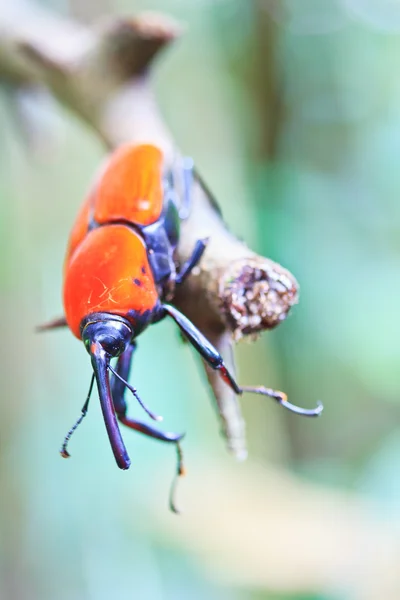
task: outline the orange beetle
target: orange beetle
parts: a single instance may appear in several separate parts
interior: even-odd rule
[[[176,265],[176,250],[179,239],[180,221],[190,213],[190,194],[193,168],[190,160],[183,163],[182,194],[177,194],[173,173],[165,167],[163,154],[160,149],[152,145],[126,145],[116,150],[111,156],[81,210],[70,236],[64,270],[64,300],[65,320],[59,320],[42,327],[46,329],[67,324],[77,338],[82,339],[91,358],[93,373],[89,393],[80,418],[66,436],[61,452],[63,456],[68,456],[67,444],[73,432],[86,414],[93,385],[96,379],[102,411],[111,446],[118,466],[122,469],[129,469],[130,461],[116,419],[128,427],[156,439],[176,445],[178,452],[178,474],[183,473],[182,456],[179,442],[183,435],[163,432],[149,425],[127,417],[127,405],[124,397],[125,387],[130,390],[150,417],[155,420],[162,420],[146,407],[135,390],[127,382],[137,337],[148,325],[156,323],[168,315],[174,319],[184,335],[210,367],[219,371],[224,381],[238,394],[248,391],[270,396],[292,411],[307,416],[316,416],[322,411],[322,405],[312,410],[301,409],[287,402],[286,396],[280,392],[261,387],[240,387],[225,366],[222,357],[200,331],[175,307],[164,302],[167,297],[173,297],[174,288],[183,282],[200,259],[206,247],[207,240],[199,240],[195,243],[192,255],[178,271]],[[112,357],[118,358],[115,370],[110,363]]]

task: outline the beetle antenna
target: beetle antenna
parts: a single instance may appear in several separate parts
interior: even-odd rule
[[[177,458],[177,468],[171,485],[169,499],[169,506],[170,510],[176,514],[181,514],[181,511],[177,507],[175,500],[176,490],[178,482],[180,477],[185,475],[186,473],[183,460],[183,453],[182,448],[179,442],[176,442]]]
[[[155,421],[162,421],[163,417],[152,412],[144,403],[139,396],[136,389],[131,386],[126,380],[122,378],[114,368],[110,365],[108,365],[108,368],[113,374],[115,376],[124,383],[125,386],[129,389],[145,412]]]
[[[313,409],[305,409],[288,402],[287,397],[283,392],[264,387],[240,386],[241,393],[245,392],[254,393],[270,397],[276,400],[280,405],[294,413],[304,416],[311,417],[317,417],[320,415],[324,408],[322,403],[318,401],[317,406]]]
[[[68,432],[64,439],[63,445],[60,450],[60,453],[63,458],[69,458],[70,456],[69,451],[68,453],[67,446],[69,441],[72,435],[87,414],[90,399],[93,388],[95,376],[93,372],[91,379],[89,389],[86,400],[81,410],[81,415],[74,425]]]

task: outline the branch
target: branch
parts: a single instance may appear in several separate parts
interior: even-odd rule
[[[180,33],[180,26],[166,16],[147,13],[134,18],[108,20],[92,30],[69,20],[57,17],[35,6],[16,0],[3,5],[0,17],[0,77],[18,86],[45,86],[59,100],[91,127],[110,149],[127,142],[155,144],[163,150],[168,166],[176,165],[181,158],[173,140],[160,115],[149,81],[149,67],[160,50],[170,44]],[[191,276],[173,301],[211,340],[224,355],[229,366],[233,367],[232,341],[273,328],[285,319],[292,305],[297,302],[297,282],[287,270],[269,259],[257,255],[227,230],[212,195],[201,178],[197,176],[193,191],[193,211],[183,226],[177,259],[182,263],[191,255],[195,241],[210,235],[210,243],[195,275]],[[246,455],[245,431],[237,398],[213,370],[206,369],[221,417],[222,429],[231,451],[240,458]]]

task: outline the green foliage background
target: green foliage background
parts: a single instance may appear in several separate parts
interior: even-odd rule
[[[105,599],[331,600],[399,598],[400,407],[399,350],[400,242],[400,80],[397,73],[400,51],[400,5],[370,0],[317,1],[167,0],[155,2],[118,0],[111,3],[71,3],[71,14],[91,21],[103,13],[123,14],[149,8],[167,12],[187,23],[187,33],[156,65],[155,84],[164,115],[180,147],[194,158],[218,198],[229,226],[255,249],[291,269],[301,284],[300,303],[285,323],[253,344],[237,347],[240,381],[261,383],[287,391],[292,402],[312,407],[319,398],[325,403],[324,417],[312,422],[285,413],[271,403],[247,397],[242,402],[248,427],[250,459],[238,466],[226,454],[196,358],[182,345],[172,324],[160,324],[142,337],[135,367],[135,384],[171,430],[186,430],[185,450],[189,475],[179,489],[185,512],[180,519],[167,513],[168,484],[174,468],[174,451],[127,432],[124,436],[134,464],[128,473],[116,470],[96,400],[71,445],[71,461],[61,461],[57,451],[67,429],[77,417],[89,383],[90,368],[84,348],[66,332],[35,336],[34,325],[60,313],[63,256],[69,229],[104,150],[97,139],[61,107],[49,107],[40,115],[44,136],[50,126],[58,140],[45,138],[40,153],[34,155],[23,142],[14,100],[5,88],[0,95],[0,233],[2,256],[0,263],[1,335],[0,504],[0,598],[40,600]],[[253,504],[280,527],[270,531],[261,520],[254,530],[254,543],[240,544]],[[319,538],[302,511],[321,491],[323,501],[315,507]],[[273,498],[264,492],[272,474],[278,477]],[[291,504],[283,480],[300,492]]]

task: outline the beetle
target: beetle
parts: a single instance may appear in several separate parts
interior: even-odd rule
[[[268,388],[239,386],[218,352],[192,322],[173,305],[175,287],[181,285],[199,262],[206,248],[207,239],[195,240],[192,255],[179,269],[176,256],[181,221],[187,218],[190,212],[191,190],[194,174],[193,162],[188,158],[180,167],[181,191],[177,192],[174,172],[167,166],[162,150],[151,144],[128,144],[120,147],[111,154],[81,209],[71,232],[64,267],[63,301],[65,317],[40,327],[46,329],[67,325],[77,339],[82,340],[90,356],[93,372],[89,392],[80,417],[66,437],[60,453],[65,457],[69,456],[67,444],[72,434],[87,412],[93,386],[96,381],[103,417],[111,446],[118,468],[129,469],[130,460],[121,435],[118,422],[147,436],[176,446],[178,453],[178,475],[183,473],[182,453],[179,443],[183,435],[164,432],[150,425],[127,416],[127,405],[124,394],[127,387],[151,418],[158,421],[162,418],[150,411],[128,381],[137,338],[149,326],[169,317],[173,319],[182,333],[209,366],[218,371],[223,380],[237,394],[252,392],[272,397],[291,411],[307,416],[317,416],[322,411],[322,405],[310,410],[302,409],[289,403],[283,393]],[[111,358],[117,358],[116,368],[111,365]]]

